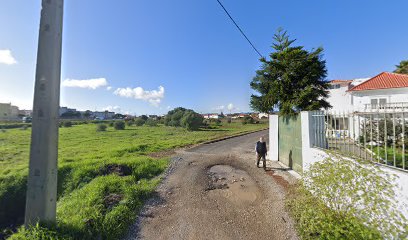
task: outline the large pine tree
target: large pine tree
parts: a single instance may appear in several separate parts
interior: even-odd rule
[[[265,58],[261,58],[262,66],[257,72],[250,84],[251,88],[258,92],[260,95],[252,95],[250,104],[253,109],[262,112],[270,112],[277,110],[283,115],[289,115],[301,111],[308,111],[331,107],[329,103],[325,100],[328,96],[328,84],[325,80],[327,72],[325,62],[322,58],[323,49],[319,48],[311,51],[304,50],[303,46],[291,46],[296,40],[290,40],[286,31],[279,29],[274,36],[273,51],[270,55],[270,60],[266,60]]]

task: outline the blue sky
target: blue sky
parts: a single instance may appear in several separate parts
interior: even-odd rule
[[[134,114],[158,114],[167,112],[169,108],[181,106],[194,109],[199,112],[215,112],[222,108],[228,113],[228,104],[233,111],[249,111],[249,100],[252,92],[249,83],[259,65],[258,56],[235,28],[215,0],[200,1],[196,0],[143,0],[65,0],[62,74],[61,105],[84,110],[113,109]],[[321,46],[325,49],[324,56],[327,62],[328,79],[344,79],[370,77],[384,71],[392,71],[401,60],[408,59],[408,35],[406,13],[408,1],[404,0],[387,1],[379,0],[344,0],[340,1],[318,0],[294,0],[284,1],[262,0],[253,1],[233,0],[221,0],[262,54],[267,55],[271,52],[272,37],[278,27],[283,27],[294,38],[298,39],[296,43],[309,49]],[[23,108],[32,107],[40,7],[41,0],[0,0],[0,102],[11,102]],[[73,80],[92,80],[87,83]]]

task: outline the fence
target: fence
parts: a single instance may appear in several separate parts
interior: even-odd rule
[[[344,112],[340,113],[336,112],[313,112],[311,124],[312,133],[310,141],[313,147],[328,149],[340,152],[344,154],[373,161],[374,162],[405,171],[408,171],[408,164],[406,144],[408,143],[408,111],[404,108],[385,109],[377,108],[370,111],[358,112]]]

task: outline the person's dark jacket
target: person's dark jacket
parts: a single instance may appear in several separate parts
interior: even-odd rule
[[[266,142],[262,142],[258,141],[256,144],[256,151],[258,154],[262,154],[263,155],[267,153],[267,151]]]

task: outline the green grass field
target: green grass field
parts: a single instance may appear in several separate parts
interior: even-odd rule
[[[166,169],[169,159],[164,152],[177,148],[239,133],[261,129],[267,127],[267,123],[241,125],[237,122],[229,123],[214,128],[191,132],[181,128],[160,126],[156,127],[128,127],[124,130],[115,130],[110,126],[106,132],[96,132],[96,124],[75,125],[69,128],[60,128],[58,186],[57,219],[58,224],[53,230],[36,227],[29,231],[22,229],[18,233],[13,235],[11,239],[41,239],[42,233],[55,238],[72,239],[95,239],[101,237],[105,239],[116,239],[125,233],[129,225],[134,221],[138,211],[146,199],[150,197],[160,180],[156,177]],[[0,132],[0,229],[12,228],[22,223],[24,214],[26,183],[27,178],[30,140],[30,127],[26,130],[12,129]],[[118,174],[112,173],[107,169],[119,169],[130,170],[125,174]]]

